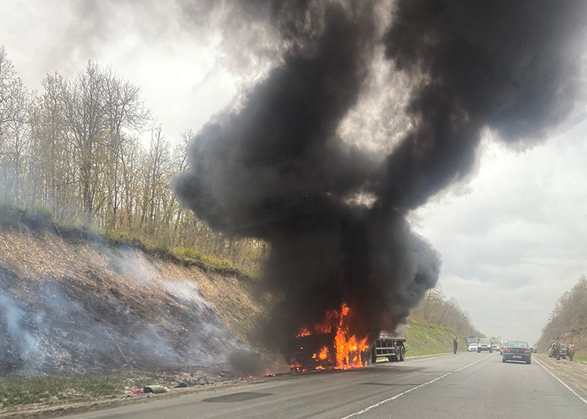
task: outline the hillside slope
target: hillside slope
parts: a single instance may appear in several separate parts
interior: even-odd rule
[[[251,280],[235,273],[211,270],[156,258],[128,246],[111,247],[97,241],[64,239],[49,231],[38,231],[23,225],[0,226],[0,336],[0,374],[18,371],[50,373],[104,373],[124,367],[151,369],[203,366],[224,363],[231,352],[246,349],[246,337],[252,326],[251,318],[258,316],[262,309],[249,291]]]
[[[453,338],[457,336],[459,343],[458,348],[459,352],[467,351],[467,347],[464,336],[456,335],[453,330],[449,328],[432,324],[425,324],[414,321],[410,321],[406,326],[407,350],[406,354],[408,357],[413,356],[453,353]]]

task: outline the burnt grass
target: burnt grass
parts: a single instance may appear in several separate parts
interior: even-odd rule
[[[239,375],[228,366],[227,360],[231,353],[250,349],[247,342],[254,319],[262,315],[263,309],[250,291],[256,281],[231,267],[215,266],[173,254],[170,250],[149,248],[139,241],[107,237],[87,227],[69,227],[55,223],[49,213],[22,210],[0,204],[0,350],[0,408],[36,403],[47,404],[123,396],[131,389],[153,384],[199,386],[235,379]]]

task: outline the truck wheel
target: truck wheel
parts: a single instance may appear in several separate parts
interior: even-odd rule
[[[405,361],[405,349],[403,345],[401,346],[399,346],[399,361],[401,362]]]
[[[377,357],[376,353],[376,349],[374,346],[370,352],[371,357],[371,361],[374,365],[376,363]]]
[[[390,361],[391,362],[396,362],[400,361],[399,346],[395,346],[393,347],[394,351],[394,355],[389,356],[388,358]]]

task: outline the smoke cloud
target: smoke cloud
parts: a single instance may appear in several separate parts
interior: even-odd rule
[[[474,166],[476,148],[485,130],[512,144],[531,144],[583,116],[585,21],[587,4],[581,0],[497,1],[401,0],[393,4],[387,20],[379,17],[385,1],[297,1],[248,2],[271,12],[263,14],[280,33],[287,47],[278,66],[248,93],[239,109],[219,115],[199,132],[190,149],[190,168],[177,179],[175,189],[181,200],[215,228],[230,234],[258,237],[271,242],[272,252],[262,276],[280,299],[264,332],[268,342],[277,343],[286,355],[299,327],[321,321],[326,309],[337,309],[345,301],[355,313],[352,326],[356,334],[373,338],[383,329],[389,329],[406,318],[427,290],[435,286],[440,272],[440,257],[424,239],[412,232],[405,217],[435,194],[469,174]],[[340,126],[358,106],[377,62],[378,48],[384,48],[384,58],[410,79],[411,97],[404,112],[410,118],[399,138],[390,134],[387,157],[360,145],[371,138],[341,139]]]

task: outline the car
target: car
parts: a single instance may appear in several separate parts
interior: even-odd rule
[[[559,357],[565,360],[568,354],[568,349],[566,345],[561,343],[560,346],[559,353]],[[556,358],[557,356],[556,357],[555,343],[553,343],[550,348],[548,356],[551,358]]]
[[[506,347],[504,347],[502,357],[502,362],[505,363],[508,361],[519,361],[524,362],[527,364],[531,364],[532,357],[532,353],[530,347],[528,343],[523,341],[512,341],[508,342]]]
[[[479,343],[477,348],[477,352],[479,353],[483,351],[488,351],[491,353],[493,352],[493,348],[490,340],[488,339],[483,338],[479,340]]]
[[[474,342],[473,342],[468,345],[468,350],[469,352],[473,352],[477,351],[478,345],[478,343]]]

